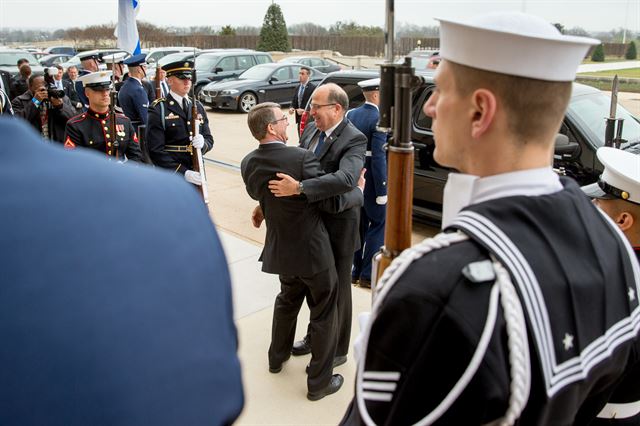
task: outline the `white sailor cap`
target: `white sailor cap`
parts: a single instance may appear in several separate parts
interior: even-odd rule
[[[635,203],[640,205],[640,156],[622,150],[609,147],[602,147],[597,150],[597,157],[604,166],[604,170],[597,183],[582,187],[583,192],[591,198],[606,199],[621,199]]]
[[[128,54],[129,53],[123,52],[118,52],[113,54],[102,56],[103,63],[104,62],[108,64],[113,64],[111,63],[119,64],[123,63],[124,59]]]
[[[380,84],[380,78],[373,78],[375,79],[370,79],[361,81],[357,83],[360,88],[364,91],[362,92],[379,90]]]
[[[504,74],[547,81],[573,81],[578,66],[584,58],[590,46],[600,44],[599,40],[590,38],[562,35],[555,26],[538,17],[518,12],[494,12],[465,20],[437,19],[440,23],[440,55],[446,60],[478,69]]]
[[[96,89],[106,89],[110,88],[111,84],[111,79],[112,71],[98,71],[100,72],[95,72],[84,75],[78,78],[82,83],[84,87]]]

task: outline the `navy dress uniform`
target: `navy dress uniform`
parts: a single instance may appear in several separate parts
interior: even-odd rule
[[[119,104],[122,109],[124,114],[130,119],[134,127],[147,124],[148,110],[150,102],[147,92],[142,82],[136,78],[130,76],[124,82],[119,90],[118,97]],[[146,54],[138,54],[130,57],[124,61],[124,64],[130,67],[137,67],[145,64]]]
[[[188,170],[192,170],[191,145],[191,140],[193,136],[191,129],[191,124],[194,119],[199,122],[199,134],[203,136],[204,140],[203,154],[209,151],[213,146],[214,141],[210,131],[208,117],[202,104],[196,100],[197,114],[196,118],[192,116],[191,100],[185,97],[182,102],[178,102],[171,92],[168,96],[158,99],[153,103],[149,112],[149,121],[147,129],[147,138],[150,157],[155,165],[183,174]],[[174,76],[181,79],[191,79],[191,73],[193,65],[193,61],[180,61],[167,64],[162,67],[167,73],[167,77]]]
[[[604,171],[597,182],[581,188],[587,195],[595,200],[598,205],[607,213],[611,211],[607,207],[608,200],[615,202],[611,218],[619,226],[619,213],[624,213],[632,216],[632,222],[621,228],[625,233],[633,247],[636,256],[640,259],[640,243],[637,239],[640,231],[640,156],[610,147],[600,147],[597,152],[597,157],[604,166]],[[622,380],[612,393],[608,403],[598,415],[596,420],[591,423],[592,426],[609,425],[640,425],[640,365],[635,370],[635,375],[630,375]]]
[[[84,89],[82,82],[78,79],[75,83],[75,91],[80,102],[81,102],[83,111],[87,110],[89,106],[89,102],[85,94]],[[96,53],[87,53],[85,54],[79,54],[78,57],[81,61],[91,59],[97,62],[101,62],[101,56]],[[79,71],[79,76],[90,74],[90,72],[83,69]]]
[[[138,139],[129,119],[121,114],[116,114],[115,134],[111,134],[111,118],[109,110],[105,112],[97,112],[89,108],[87,111],[72,118],[66,124],[64,143],[65,149],[72,150],[78,147],[90,148],[101,152],[108,157],[123,160],[126,156],[127,160],[143,161]],[[78,78],[86,87],[107,90],[111,88],[111,71],[90,73]]]
[[[22,121],[0,117],[0,194],[0,236],[2,283],[0,302],[0,366],[0,423],[4,425],[121,425],[231,425],[243,409],[243,394],[228,268],[223,249],[207,211],[197,194],[182,179],[144,167],[116,167],[85,150],[69,155],[57,144],[43,144],[41,138]],[[26,166],[35,173],[20,174]],[[34,266],[33,259],[47,259]],[[169,252],[172,261],[157,261],[166,258]]]
[[[366,183],[364,191],[364,205],[361,211],[360,228],[361,245],[354,255],[352,275],[352,282],[357,282],[363,287],[370,287],[373,256],[377,253],[384,243],[384,234],[386,214],[387,190],[387,165],[385,148],[386,134],[377,130],[377,124],[379,120],[379,112],[378,107],[375,103],[367,102],[361,106],[348,112],[347,117],[367,138],[367,148],[365,162],[365,175]],[[379,91],[380,78],[358,82],[363,92]]]
[[[530,15],[502,11],[463,21],[440,20],[441,55],[444,59],[436,75],[446,82],[424,108],[432,115],[444,101],[454,110],[469,108],[473,100],[462,95],[452,101],[458,92],[451,88],[460,64],[479,71],[484,81],[495,76],[520,86],[543,84],[548,93],[559,87],[565,92],[556,96],[554,119],[539,128],[540,136],[529,141],[544,148],[533,161],[538,168],[508,169],[511,158],[493,152],[497,146],[479,146],[477,150],[459,154],[465,162],[479,155],[496,163],[480,165],[489,171],[483,175],[453,173],[449,177],[443,203],[450,204],[449,194],[456,193],[461,202],[444,223],[444,232],[407,250],[388,267],[377,286],[371,316],[357,345],[360,356],[356,381],[356,395],[342,424],[521,425],[587,425],[597,417],[621,382],[633,379],[640,365],[640,267],[629,243],[619,229],[593,205],[572,179],[558,177],[549,166],[545,150],[552,147],[555,122],[562,119],[563,111],[557,107],[569,97],[570,85],[587,50],[599,40],[561,35],[550,23]],[[505,121],[497,122],[483,115],[483,123],[497,126],[506,143],[499,143],[507,150],[521,142]],[[435,120],[445,134],[459,123],[440,108]],[[498,104],[494,113],[502,120],[515,112],[522,118],[527,111],[502,109]],[[456,133],[458,138],[471,137],[470,123],[477,118],[477,110],[463,122],[468,133]],[[493,142],[494,133],[476,134],[480,144]],[[490,85],[481,96],[500,101]],[[491,44],[492,56],[477,55],[478,49]],[[531,153],[538,147],[521,146],[515,152]]]

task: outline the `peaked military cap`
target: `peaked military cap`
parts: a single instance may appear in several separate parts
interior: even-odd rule
[[[635,203],[640,205],[640,156],[618,149],[610,147],[602,147],[597,150],[597,157],[604,166],[604,170],[597,183],[582,187],[583,192],[592,198],[605,199],[621,199]]]
[[[98,89],[109,89],[111,85],[111,79],[112,71],[100,71],[87,74],[78,78],[82,82],[83,86],[87,88]]]
[[[144,64],[146,64],[146,54],[140,54],[131,56],[125,60],[124,59],[124,64],[128,66],[129,67],[133,67],[140,66]]]
[[[184,79],[191,78],[191,74],[194,64],[194,62],[190,60],[183,60],[170,63],[161,67],[167,73],[167,77],[175,76],[179,78]]]

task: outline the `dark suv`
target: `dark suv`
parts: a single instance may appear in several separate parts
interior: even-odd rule
[[[608,114],[610,98],[599,90],[580,84],[574,83],[572,97],[556,143],[556,151],[554,157],[554,169],[562,174],[572,177],[582,185],[596,181],[603,167],[596,157],[595,152],[604,142],[605,118]],[[421,84],[413,93],[412,114],[412,140],[415,151],[414,195],[413,202],[414,214],[439,221],[441,217],[443,191],[450,169],[441,166],[433,160],[434,141],[431,129],[431,118],[425,115],[422,107],[434,90],[433,72],[420,72]],[[339,71],[328,75],[320,84],[335,83],[342,87],[348,93],[351,109],[364,103],[364,97],[357,83],[362,80],[379,77],[379,71],[371,71]],[[621,148],[636,153],[640,152],[640,121],[629,113],[625,108],[618,104],[616,117],[625,119],[623,137],[627,141]],[[309,104],[302,118],[309,118]]]

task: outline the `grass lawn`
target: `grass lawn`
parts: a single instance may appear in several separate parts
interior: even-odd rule
[[[640,78],[640,68],[629,68],[631,69],[614,70],[610,70],[595,72],[580,73],[579,75],[593,76],[598,77],[613,77],[617,75],[621,78]]]
[[[630,60],[625,59],[623,55],[622,57],[616,56],[606,56],[604,62],[623,62],[628,61]],[[582,61],[582,64],[586,64],[603,63],[603,62],[596,62],[592,61],[590,57],[588,57]]]

